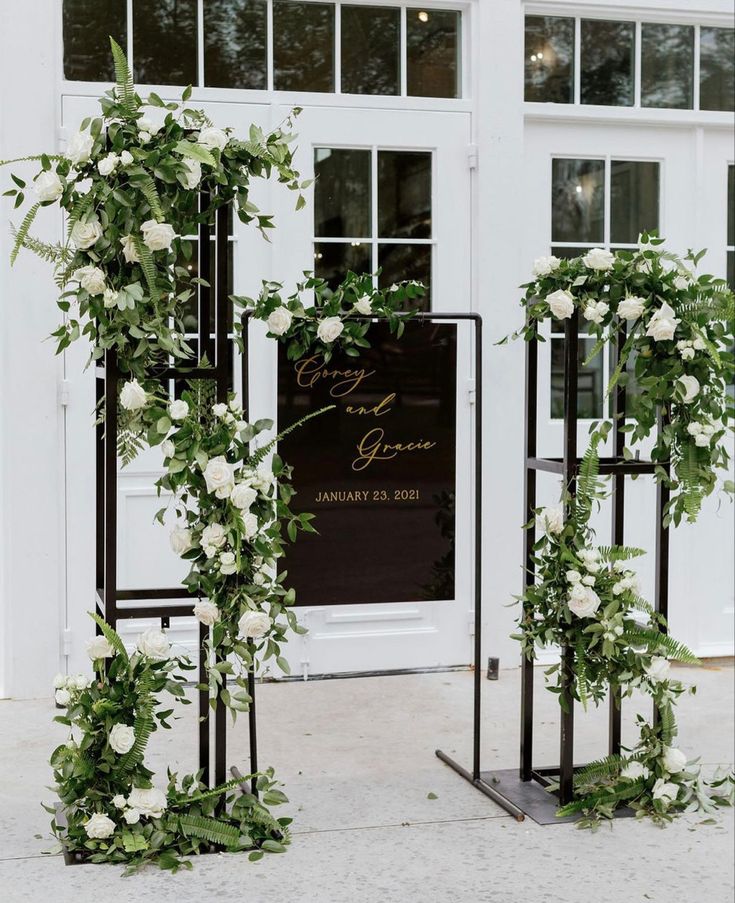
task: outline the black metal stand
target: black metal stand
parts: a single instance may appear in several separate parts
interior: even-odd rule
[[[117,508],[117,413],[118,385],[129,377],[119,370],[115,351],[105,353],[104,366],[96,368],[96,387],[97,403],[104,402],[104,420],[97,426],[96,475],[96,511],[97,531],[96,554],[96,611],[115,629],[119,620],[137,618],[159,618],[162,628],[168,627],[172,618],[192,617],[194,603],[185,587],[163,588],[119,589],[117,579],[118,515]],[[200,361],[205,355],[210,366],[154,368],[149,378],[161,380],[215,380],[217,402],[226,402],[228,393],[233,386],[233,344],[229,336],[228,237],[228,207],[223,205],[216,211],[214,236],[215,252],[214,274],[211,259],[212,228],[207,222],[199,225],[199,277],[209,284],[214,276],[214,336],[211,331],[212,293],[209,285],[200,285],[198,303],[198,354]],[[212,784],[209,693],[203,689],[199,694],[199,766],[204,784]],[[226,781],[226,707],[219,699],[214,714],[214,784]],[[257,747],[254,699],[255,687],[254,674],[248,674],[248,687],[252,700],[249,718],[250,736],[250,771],[257,771]],[[204,643],[209,629],[200,624],[199,682],[207,684]],[[203,193],[200,197],[200,211],[209,209],[210,197]],[[244,375],[243,396],[247,400],[247,387]],[[246,362],[242,373],[248,372]]]
[[[480,676],[482,660],[480,653],[479,621],[476,617],[474,702],[475,706],[473,772],[469,772],[438,750],[437,755],[480,790],[521,821],[526,814],[541,824],[559,823],[577,818],[558,819],[555,814],[557,807],[573,801],[574,795],[574,724],[574,703],[570,689],[574,679],[574,650],[566,648],[561,650],[561,672],[564,707],[560,706],[560,752],[558,765],[534,768],[533,749],[534,661],[524,657],[521,664],[521,732],[519,769],[480,772]],[[539,471],[559,475],[570,495],[574,496],[580,461],[577,445],[578,416],[577,407],[579,359],[579,315],[576,311],[565,323],[564,386],[564,450],[562,458],[542,458],[537,455],[538,393],[538,341],[536,337],[526,343],[525,414],[525,477],[524,504],[525,522],[532,522],[537,504],[537,475]],[[620,545],[624,540],[625,476],[653,474],[660,465],[668,472],[668,466],[624,457],[626,388],[618,383],[612,395],[612,416],[614,428],[614,455],[600,460],[600,474],[612,476],[612,543]],[[669,532],[664,523],[664,510],[669,498],[669,488],[660,481],[657,485],[655,569],[655,609],[666,617],[668,612],[668,576]],[[608,753],[619,754],[621,742],[621,709],[618,689],[610,686]],[[525,534],[524,586],[529,588],[535,581],[534,554],[535,528],[532,524]],[[612,363],[616,367],[626,336],[624,326],[618,333]],[[548,790],[553,784],[559,787],[552,794]]]

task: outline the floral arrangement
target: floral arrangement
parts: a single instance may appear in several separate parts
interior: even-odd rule
[[[297,291],[284,299],[282,295],[282,283],[264,281],[261,293],[257,299],[233,296],[233,302],[252,312],[253,318],[266,322],[269,336],[288,343],[287,357],[291,360],[298,360],[315,347],[327,363],[338,347],[349,356],[358,357],[361,349],[370,347],[367,337],[371,318],[378,317],[386,319],[392,333],[399,337],[403,334],[405,320],[414,315],[416,302],[425,295],[425,287],[417,281],[404,281],[381,291],[373,286],[373,274],[357,274],[350,271],[342,282],[333,291],[325,280],[307,273],[305,281],[297,285]],[[301,295],[308,292],[312,303],[305,307]]]
[[[228,851],[250,850],[250,858],[261,858],[265,852],[282,852],[288,840],[288,818],[275,819],[266,807],[288,801],[273,780],[272,771],[256,776],[261,799],[238,789],[249,778],[239,778],[211,790],[201,783],[201,775],[178,776],[170,772],[165,789],[153,783],[155,775],[145,766],[145,751],[150,735],[159,728],[169,728],[174,709],[161,707],[161,695],[168,694],[176,703],[187,704],[184,694],[185,671],[193,667],[185,658],[174,656],[164,632],[152,627],[139,636],[135,651],[129,656],[118,634],[97,616],[93,615],[102,633],[88,641],[87,650],[95,671],[94,680],[57,678],[55,682],[57,703],[66,707],[66,713],[54,719],[70,729],[69,739],[55,749],[50,759],[61,807],[45,807],[53,816],[52,829],[66,852],[94,862],[126,863],[129,872],[151,862],[171,871],[190,864],[185,857],[214,847]]]
[[[628,332],[620,353],[620,361],[608,384],[608,392],[634,380],[641,392],[627,392],[628,422],[624,427],[633,444],[656,432],[659,410],[663,415],[663,428],[656,438],[650,457],[655,463],[672,465],[670,479],[663,467],[657,468],[657,479],[670,480],[672,492],[666,516],[677,525],[683,517],[694,522],[704,498],[715,490],[717,470],[729,471],[730,459],[725,441],[735,415],[732,395],[727,392],[735,374],[734,338],[735,298],[723,280],[693,272],[703,252],[682,259],[663,249],[663,240],[652,234],[642,234],[638,250],[611,252],[597,248],[577,258],[541,257],[534,262],[535,280],[525,285],[526,326],[517,333],[528,339],[537,336],[540,322],[553,317],[564,322],[578,310],[588,331],[598,339],[584,363],[588,363],[610,343],[616,343],[621,326]],[[724,491],[733,494],[735,484],[730,478],[722,483]]]
[[[563,664],[552,665],[545,674],[556,677],[556,684],[550,687],[566,710],[570,698],[597,705],[606,698],[610,687],[623,699],[638,691],[650,696],[661,718],[654,727],[638,716],[640,740],[625,756],[612,756],[591,765],[575,776],[575,800],[558,811],[560,815],[583,812],[583,827],[610,817],[618,806],[627,804],[640,816],[649,815],[659,822],[685,810],[710,811],[713,807],[732,803],[732,779],[726,778],[705,782],[695,761],[691,761],[673,744],[677,732],[673,706],[686,689],[670,672],[670,660],[698,663],[693,653],[666,633],[666,621],[640,595],[637,577],[629,562],[645,552],[631,547],[596,547],[589,521],[595,501],[603,497],[599,474],[598,437],[594,437],[581,464],[576,495],[567,497],[563,506],[538,510],[536,519],[543,532],[533,549],[537,581],[523,595],[520,639],[525,656],[534,659],[537,647],[552,646],[573,652],[573,668],[567,670]]]
[[[213,223],[216,208],[231,204],[242,222],[252,222],[264,233],[273,226],[271,215],[260,213],[249,197],[250,180],[277,174],[278,180],[296,192],[308,186],[292,167],[291,134],[279,128],[267,135],[253,125],[246,141],[233,138],[231,129],[216,128],[203,112],[185,107],[192,89],[184,90],[182,104],[166,103],[153,92],[143,101],[135,91],[127,62],[121,48],[111,39],[118,85],[101,99],[102,117],[82,121],[80,130],[73,135],[63,156],[42,155],[23,159],[40,161],[41,169],[31,182],[36,198],[16,233],[12,261],[22,246],[53,263],[65,322],[53,333],[59,353],[84,334],[89,339],[94,360],[101,357],[108,348],[117,351],[120,368],[142,377],[150,365],[193,356],[183,337],[182,310],[201,280],[191,277],[185,265],[193,253],[192,243],[185,236],[196,235],[199,223]],[[57,203],[67,214],[67,237],[65,243],[47,244],[31,236],[29,231],[39,210]],[[12,175],[16,187],[6,191],[20,208],[29,187],[21,177]],[[209,206],[199,210],[199,198],[208,191]],[[145,106],[159,111],[147,116]],[[305,203],[299,193],[297,208]]]

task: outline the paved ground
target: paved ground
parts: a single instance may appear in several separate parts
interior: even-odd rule
[[[208,900],[260,903],[590,903],[732,903],[734,819],[729,811],[714,825],[704,825],[702,817],[688,816],[663,829],[625,819],[592,835],[565,824],[541,827],[529,820],[519,824],[435,758],[436,746],[470,764],[471,678],[465,672],[267,685],[259,689],[261,763],[274,764],[292,802],[282,809],[295,817],[293,842],[287,854],[250,864],[244,856],[206,856],[195,862],[194,871],[171,876],[152,869],[123,880],[115,867],[89,866],[65,867],[60,856],[49,856],[48,818],[38,802],[52,799],[47,755],[62,735],[49,700],[0,702],[0,898],[6,903],[49,900],[55,903]],[[680,704],[680,742],[688,753],[700,752],[708,767],[733,761],[733,668],[681,669],[682,678],[696,681],[700,691]],[[494,683],[484,682],[483,768],[513,767],[517,762],[519,672],[508,670]],[[156,735],[149,762],[156,769],[194,769],[196,749],[194,724],[182,720],[171,733]],[[537,765],[552,762],[557,743],[555,700],[548,694],[538,693]],[[606,711],[578,717],[577,762],[605,753]],[[247,726],[245,718],[232,729],[229,761],[247,771]],[[632,705],[628,704],[628,737]]]

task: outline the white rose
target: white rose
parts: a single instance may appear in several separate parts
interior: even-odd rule
[[[192,190],[197,188],[202,178],[202,173],[201,164],[197,161],[183,158],[182,163],[186,171],[183,176],[184,183],[188,189]]]
[[[239,621],[239,631],[241,635],[247,638],[259,638],[265,635],[271,626],[271,620],[266,613],[249,610],[242,615]]]
[[[709,435],[702,433],[695,436],[695,445],[702,448],[710,446],[711,437]]]
[[[111,748],[119,754],[124,754],[130,751],[135,742],[135,732],[133,727],[123,724],[115,724],[112,728],[109,734],[108,741]]]
[[[170,654],[170,645],[164,633],[156,627],[150,627],[143,632],[138,638],[137,643],[137,649],[142,655],[155,661],[163,661],[169,658]]]
[[[268,330],[274,335],[281,336],[287,332],[291,325],[293,317],[292,313],[286,307],[279,306],[268,316],[267,321]]]
[[[55,171],[42,171],[37,177],[34,184],[35,191],[40,201],[43,202],[56,201],[63,193],[63,185],[59,177]]]
[[[212,626],[220,618],[220,613],[217,605],[207,600],[200,600],[194,605],[193,612],[198,621],[207,626]]]
[[[70,239],[78,249],[87,249],[93,246],[102,236],[102,228],[98,219],[94,217],[85,222],[80,221],[76,222],[72,229]]]
[[[176,399],[169,404],[168,411],[169,415],[172,420],[179,421],[185,419],[189,412],[189,407],[187,402],[181,399]]]
[[[72,164],[76,165],[87,162],[90,158],[94,143],[94,139],[88,131],[79,131],[69,140],[65,156]]]
[[[220,548],[226,542],[226,533],[224,527],[217,523],[213,523],[206,526],[202,532],[201,541],[202,546],[214,549]]]
[[[207,464],[203,474],[208,492],[213,493],[219,498],[227,498],[230,494],[234,485],[234,465],[228,463],[224,456],[217,456],[210,459]]]
[[[126,166],[131,164],[134,159],[132,154],[129,151],[125,150],[120,153],[120,161],[122,165]]]
[[[93,296],[104,294],[106,289],[105,274],[101,268],[91,265],[87,265],[74,271],[73,278],[79,282],[80,286]]]
[[[230,495],[230,501],[236,507],[243,510],[248,510],[257,497],[257,492],[253,487],[245,482],[236,484]]]
[[[112,804],[115,808],[120,809],[124,809],[126,805],[125,797],[121,794],[116,794],[112,799]]]
[[[620,777],[625,780],[636,780],[641,778],[646,779],[650,776],[650,770],[641,762],[634,760],[629,762],[622,768]]]
[[[582,582],[574,585],[568,599],[567,603],[570,610],[579,617],[590,617],[595,614],[601,604],[601,600],[595,591],[591,587],[585,586]]]
[[[99,635],[93,637],[86,642],[86,650],[89,658],[94,661],[115,656],[115,649],[105,636]]]
[[[673,309],[667,303],[663,303],[660,309],[655,312],[648,323],[647,336],[651,337],[656,341],[664,341],[673,339],[678,324],[681,321],[675,317]]]
[[[604,317],[609,310],[609,305],[601,300],[597,302],[589,302],[586,306],[584,312],[584,318],[589,321],[599,324],[603,322]]]
[[[164,458],[170,458],[174,456],[176,451],[174,442],[168,439],[161,442],[161,451]]]
[[[120,394],[120,405],[127,410],[133,411],[144,407],[147,403],[147,395],[142,386],[138,382],[136,378],[125,383]]]
[[[595,577],[591,575],[587,575],[582,578],[581,582],[586,586],[594,586],[596,581]]]
[[[678,793],[678,788],[677,784],[670,782],[666,782],[663,778],[659,778],[654,785],[652,793],[653,799],[668,803],[676,800]]]
[[[682,401],[686,404],[690,403],[696,398],[700,391],[700,384],[696,377],[689,375],[682,375],[677,381],[680,387],[680,392],[682,397]]]
[[[706,344],[705,339],[701,336],[696,336],[692,343],[693,348],[698,351],[702,351],[706,349]]]
[[[100,175],[105,176],[111,175],[115,171],[121,159],[114,153],[109,153],[98,162],[97,167]]]
[[[649,664],[645,669],[647,676],[651,681],[656,683],[661,682],[667,679],[670,671],[670,663],[665,657],[659,656],[653,656]]]
[[[613,254],[609,251],[599,248],[592,248],[583,258],[583,262],[586,267],[596,270],[609,270],[613,265],[615,259]]]
[[[108,309],[115,307],[117,303],[119,296],[119,292],[110,288],[106,288],[103,293],[103,297],[104,307]]]
[[[228,575],[233,574],[237,571],[236,558],[234,552],[222,552],[219,557],[219,569],[222,575]]]
[[[565,319],[570,317],[574,311],[574,300],[569,292],[562,290],[558,290],[547,296],[546,300],[552,313],[558,319]]]
[[[681,291],[686,290],[689,286],[689,279],[685,275],[681,274],[677,274],[674,278],[673,283],[675,288]]]
[[[169,250],[173,240],[176,236],[175,231],[171,225],[164,222],[160,223],[154,220],[148,220],[141,225],[141,231],[143,235],[143,240],[147,247],[152,251]]]
[[[55,703],[61,706],[65,706],[69,704],[71,700],[71,695],[67,689],[61,688],[55,691]]]
[[[576,584],[580,582],[582,578],[580,573],[576,570],[568,570],[565,575],[566,580],[571,584]]]
[[[170,533],[170,544],[174,553],[181,556],[190,550],[194,546],[191,529],[179,526],[175,526]]]
[[[122,246],[122,253],[127,263],[136,263],[140,261],[138,254],[132,235],[128,235],[119,240]]]
[[[101,813],[94,813],[85,824],[85,830],[89,838],[94,839],[105,839],[110,837],[115,831],[115,823],[108,817]]]
[[[167,807],[167,799],[165,793],[157,788],[150,788],[146,789],[138,788],[133,788],[130,793],[127,802],[130,807],[138,810],[140,814],[149,817],[160,818]]]
[[[695,351],[693,347],[686,347],[681,350],[681,354],[682,360],[686,361],[691,360],[695,357]]]
[[[140,131],[138,135],[139,141],[143,144],[148,143],[151,139],[151,134],[146,131]]]
[[[52,684],[55,689],[61,689],[65,687],[67,683],[67,679],[66,675],[59,673],[54,677]]]
[[[260,465],[253,474],[251,480],[254,487],[260,491],[265,493],[270,488],[274,481],[274,474],[264,465]]]
[[[217,403],[212,406],[212,411],[215,416],[221,419],[225,417],[228,412],[228,406],[224,403]]]
[[[362,315],[367,316],[372,315],[372,298],[368,295],[363,295],[354,303],[354,310],[355,310]]]
[[[258,521],[255,514],[249,512],[242,515],[244,538],[249,541],[258,533]]]
[[[139,822],[141,817],[141,812],[136,808],[128,808],[123,814],[124,819],[126,823],[130,825],[135,824]]]
[[[539,526],[549,535],[561,533],[564,527],[564,510],[562,506],[555,506],[554,508],[546,507],[541,510],[539,517]]]
[[[627,320],[634,320],[638,318],[643,314],[645,307],[645,300],[638,296],[629,296],[620,302],[618,306],[617,312],[619,316]]]
[[[343,324],[338,316],[332,316],[320,321],[317,330],[317,336],[323,343],[330,343],[336,340],[342,332],[344,328]]]
[[[687,757],[679,748],[669,747],[665,749],[662,761],[664,769],[670,774],[677,774],[685,769],[687,762]]]
[[[150,117],[144,116],[137,121],[137,126],[140,131],[144,131],[152,135],[157,133],[163,127],[163,123],[156,124]]]
[[[533,268],[533,274],[536,276],[543,276],[547,275],[558,268],[560,264],[560,259],[552,255],[550,256],[541,256],[534,261]]]
[[[211,127],[206,127],[201,129],[197,142],[202,145],[210,149],[217,148],[222,151],[227,144],[228,138],[225,132],[219,128]]]

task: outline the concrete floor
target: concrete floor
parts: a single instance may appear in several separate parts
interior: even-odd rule
[[[686,816],[664,829],[626,819],[593,834],[565,824],[540,827],[530,820],[518,823],[435,758],[436,746],[470,764],[471,677],[468,673],[431,674],[264,685],[258,692],[261,764],[274,764],[292,802],[281,809],[294,817],[293,842],[287,854],[250,864],[245,856],[209,855],[194,862],[194,870],[173,876],[151,869],[124,880],[116,866],[65,866],[60,856],[49,856],[48,817],[38,802],[52,800],[48,754],[64,733],[52,720],[51,700],[0,701],[0,898],[6,903],[47,900],[56,903],[205,900],[275,903],[642,903],[732,903],[734,818],[729,810],[708,826],[702,817]],[[733,761],[733,667],[726,665],[680,670],[681,678],[698,683],[698,694],[680,703],[680,744],[688,753],[700,752],[707,768]],[[484,708],[483,769],[514,766],[517,760],[519,671],[503,670],[499,682],[483,682]],[[167,764],[183,771],[195,768],[194,706],[171,732],[157,734],[151,744],[149,765],[161,773]],[[555,699],[549,693],[537,693],[536,765],[552,763],[557,743]],[[577,717],[576,760],[581,762],[605,753],[605,710]],[[242,718],[230,733],[229,762],[247,771],[247,721]],[[628,704],[624,735],[631,739],[632,704]]]

